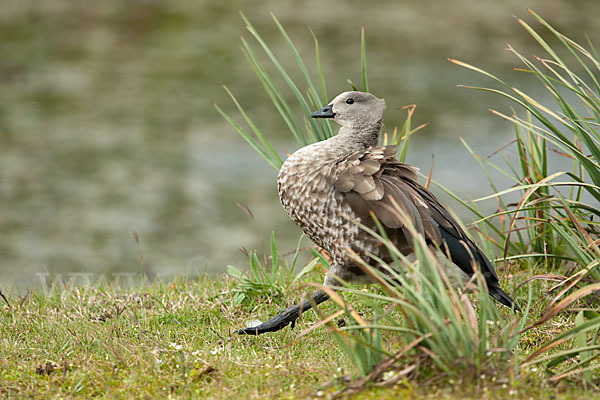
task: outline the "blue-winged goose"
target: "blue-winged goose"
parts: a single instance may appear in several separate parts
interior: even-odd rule
[[[404,254],[412,254],[412,239],[394,210],[396,204],[410,217],[416,229],[428,242],[447,252],[463,278],[470,278],[474,272],[471,264],[477,263],[485,279],[490,295],[504,305],[519,310],[518,305],[499,286],[499,281],[493,266],[476,244],[468,238],[459,225],[431,192],[417,182],[416,168],[399,162],[395,157],[397,148],[393,146],[377,147],[386,102],[368,93],[353,91],[340,94],[326,107],[312,114],[312,118],[331,118],[342,126],[337,135],[331,138],[299,149],[286,160],[278,175],[279,196],[284,208],[292,220],[319,246],[328,252],[332,261],[324,282],[325,286],[337,286],[335,276],[347,281],[368,281],[368,276],[352,260],[346,248],[351,249],[376,268],[378,263],[368,256],[372,254],[386,261],[392,261],[385,246],[381,246],[377,239],[357,226],[356,220],[368,226],[374,226],[370,213],[372,211],[385,227],[387,235]],[[241,329],[237,333],[255,335],[279,330],[291,323],[293,327],[300,313],[311,308],[311,302],[306,300],[300,304],[289,308],[270,320],[257,326]],[[318,304],[328,299],[328,295],[320,289],[311,297]]]

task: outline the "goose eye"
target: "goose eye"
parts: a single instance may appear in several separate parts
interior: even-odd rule
[[[353,104],[354,102],[355,101],[351,98],[350,98],[346,100],[346,103],[349,104]]]

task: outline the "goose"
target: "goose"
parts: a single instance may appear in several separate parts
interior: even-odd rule
[[[478,265],[490,295],[498,302],[517,311],[519,307],[511,297],[501,289],[495,269],[483,252],[467,235],[446,209],[430,191],[417,182],[417,168],[400,162],[396,159],[397,146],[377,146],[383,123],[383,116],[386,106],[384,100],[366,92],[351,91],[340,94],[322,109],[313,113],[312,118],[329,118],[341,125],[338,134],[330,138],[301,148],[288,157],[281,168],[277,179],[279,196],[283,207],[289,216],[315,244],[328,252],[332,264],[325,276],[324,287],[339,286],[338,278],[347,282],[370,282],[371,278],[353,259],[348,248],[374,267],[384,271],[375,259],[392,262],[389,252],[378,239],[360,227],[358,223],[374,228],[373,213],[385,228],[387,236],[404,255],[414,253],[412,235],[402,222],[394,207],[399,207],[410,219],[416,231],[425,238],[428,244],[444,250],[442,254],[447,255],[457,277],[466,282],[474,273],[474,264]],[[259,325],[238,330],[239,334],[257,335],[280,330],[290,323],[292,329],[299,315],[312,307],[312,302],[307,299]],[[328,300],[329,294],[319,289],[311,298],[316,305]]]

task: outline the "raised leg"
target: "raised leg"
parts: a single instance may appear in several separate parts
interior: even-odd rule
[[[244,328],[235,332],[239,334],[258,335],[269,332],[274,332],[280,330],[291,323],[291,328],[294,328],[296,320],[302,312],[309,310],[312,306],[311,300],[305,300],[304,302],[288,308],[278,315],[263,323],[257,326]],[[318,290],[312,297],[313,300],[317,305],[329,299],[329,295],[322,290]]]

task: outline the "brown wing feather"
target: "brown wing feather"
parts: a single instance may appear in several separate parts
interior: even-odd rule
[[[361,221],[368,225],[373,225],[369,214],[371,210],[385,227],[391,229],[399,229],[405,237],[407,233],[395,209],[396,203],[410,219],[416,229],[436,243],[441,243],[440,234],[424,200],[418,191],[406,182],[416,183],[417,177],[417,168],[399,162],[395,157],[397,146],[372,147],[365,151],[354,153],[338,164],[338,174],[333,186],[340,192],[345,193],[348,202]]]
[[[404,227],[401,219],[395,210],[398,206],[411,221],[417,231],[429,241],[441,247],[449,247],[451,258],[459,267],[469,274],[473,272],[471,265],[474,260],[479,263],[488,283],[497,286],[498,279],[493,267],[478,247],[466,235],[460,226],[432,193],[417,182],[417,168],[398,162],[395,156],[396,146],[374,147],[351,155],[338,165],[338,178],[335,183],[336,190],[346,194],[346,199],[363,224],[374,226],[370,215],[371,211],[387,229],[387,234],[393,241],[406,250],[410,250],[412,243],[409,231]]]

